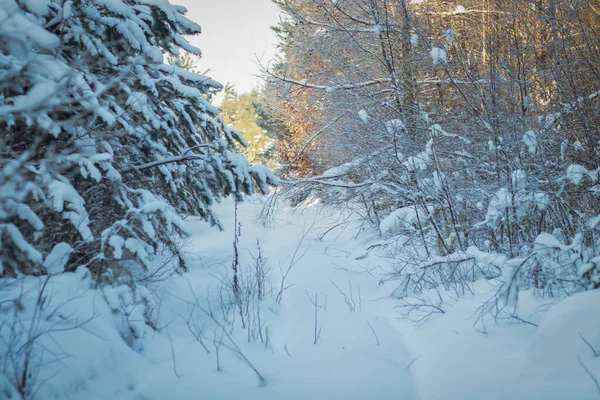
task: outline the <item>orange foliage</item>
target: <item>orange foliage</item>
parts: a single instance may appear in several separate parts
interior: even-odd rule
[[[298,155],[314,133],[316,124],[312,116],[314,112],[314,106],[309,100],[309,93],[303,91],[292,98],[288,98],[283,100],[281,107],[286,117],[284,122],[289,134],[285,139],[279,142],[277,153],[280,160],[284,163],[290,163],[298,156],[291,168],[294,174],[301,176],[316,175],[323,172],[315,155],[320,153],[320,145],[318,141],[312,141],[302,153]]]

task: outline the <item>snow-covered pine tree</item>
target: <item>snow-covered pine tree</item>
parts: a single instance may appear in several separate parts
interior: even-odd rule
[[[243,156],[233,151],[234,143],[244,141],[239,133],[225,126],[217,108],[206,102],[205,95],[222,87],[207,77],[164,63],[165,56],[183,51],[199,55],[200,50],[190,45],[182,35],[198,34],[201,27],[184,17],[185,8],[171,5],[167,0],[3,0],[0,4],[0,171],[0,275],[59,273],[85,264],[99,276],[110,276],[116,260],[134,259],[146,266],[160,245],[172,246],[172,236],[186,231],[179,214],[198,215],[214,224],[219,224],[210,208],[216,199],[232,194],[238,197],[252,193],[256,183],[263,192],[277,179],[263,167],[249,165]]]

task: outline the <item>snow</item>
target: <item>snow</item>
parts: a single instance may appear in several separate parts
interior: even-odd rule
[[[40,82],[31,88],[25,95],[16,97],[13,104],[16,109],[28,109],[30,108],[34,109],[45,103],[50,102],[51,103],[57,88],[55,84],[51,82]]]
[[[64,268],[70,255],[73,251],[73,249],[68,243],[62,242],[55,245],[44,261],[44,266],[49,275],[56,275],[60,274],[64,272]]]
[[[132,253],[137,255],[140,259],[145,260],[152,251],[149,245],[145,242],[139,239],[135,238],[129,238],[125,240],[125,247]]]
[[[320,178],[329,178],[338,177],[350,174],[354,169],[360,166],[361,162],[364,162],[366,158],[362,157],[357,160],[352,161],[338,166],[333,167],[327,170],[320,175]]]
[[[24,4],[27,10],[33,13],[41,16],[45,16],[48,12],[48,1],[44,0],[25,0],[20,3]]]
[[[123,251],[123,247],[125,243],[125,241],[121,236],[117,235],[111,235],[109,241],[110,246],[112,246],[113,250],[113,255],[116,259],[120,259],[122,257]]]
[[[44,225],[42,221],[31,209],[28,205],[22,203],[18,203],[13,200],[9,198],[5,200],[3,205],[3,209],[0,215],[2,218],[6,218],[12,214],[16,214],[20,219],[28,222],[35,230],[39,230],[43,229]]]
[[[360,109],[362,110],[359,110],[358,115],[361,120],[363,123],[367,123],[369,118],[368,114],[367,113],[364,109]]]
[[[199,33],[201,28],[181,15],[185,10],[164,0],[95,0],[82,2],[39,0],[0,0],[0,34],[3,39],[0,77],[5,86],[0,103],[0,113],[6,137],[0,140],[3,153],[0,182],[0,376],[0,398],[13,391],[5,377],[31,400],[58,398],[114,398],[114,391],[132,391],[136,384],[128,379],[139,368],[127,359],[149,360],[142,355],[146,333],[159,333],[162,327],[155,324],[156,294],[143,294],[147,280],[138,280],[146,269],[160,265],[171,272],[170,258],[186,225],[178,213],[200,215],[217,225],[209,207],[215,200],[232,192],[239,196],[253,192],[256,183],[265,193],[278,178],[261,166],[251,167],[240,155],[230,154],[240,133],[225,129],[217,107],[209,104],[207,94],[222,86],[202,75],[164,64],[163,54],[177,54],[181,48],[200,54],[180,36]],[[118,308],[109,306],[111,283],[120,290]],[[100,345],[86,335],[96,335],[105,343]],[[35,382],[48,382],[39,392]],[[18,372],[31,362],[32,371]],[[20,385],[19,378],[31,381],[31,385]],[[100,327],[90,323],[98,317]],[[78,53],[76,62],[68,55]]]
[[[543,247],[557,249],[561,249],[564,247],[558,240],[555,236],[549,233],[544,232],[540,234],[539,234],[535,240],[535,244],[536,244]]]
[[[8,241],[11,242],[19,249],[24,253],[29,260],[36,264],[40,264],[42,261],[42,257],[41,253],[27,242],[20,231],[15,225],[11,224],[0,224],[0,245],[4,240],[9,239]]]
[[[439,137],[441,136],[451,138],[455,138],[460,140],[467,144],[471,144],[472,142],[468,139],[462,136],[445,131],[439,124],[434,124],[428,129],[431,133],[432,137]]]
[[[313,34],[315,36],[323,36],[327,34],[327,30],[325,28],[319,27],[321,28],[317,28]]]
[[[122,339],[113,320],[113,313],[101,296],[94,288],[94,283],[88,270],[81,268],[74,272],[50,277],[47,282],[45,277],[25,277],[19,280],[3,280],[0,300],[3,304],[8,299],[18,298],[25,307],[21,314],[21,321],[27,323],[26,328],[32,328],[28,333],[32,337],[38,336],[35,349],[43,358],[44,366],[30,377],[38,382],[46,382],[32,398],[39,399],[74,399],[109,398],[130,392],[139,378],[134,371],[148,365],[143,356],[133,351]],[[1,309],[3,321],[7,323],[0,328],[0,335],[6,338],[14,319],[11,315],[12,307]],[[37,295],[43,286],[46,295],[43,309],[36,312]],[[28,339],[27,332],[15,331],[12,336],[19,346]],[[3,342],[0,346],[0,354],[4,354],[5,347]]]
[[[64,346],[74,357],[66,366],[52,364],[43,370],[44,376],[57,372],[57,376],[42,387],[38,395],[45,399],[65,399],[102,398],[187,399],[203,393],[212,399],[254,398],[271,399],[330,399],[335,398],[362,399],[374,396],[379,399],[396,399],[399,393],[407,400],[418,399],[411,372],[406,368],[412,359],[400,333],[392,327],[386,317],[370,310],[369,301],[375,298],[378,281],[334,269],[324,254],[336,239],[329,235],[321,242],[315,240],[332,220],[314,213],[302,216],[289,214],[272,229],[260,228],[252,223],[258,204],[240,205],[243,226],[242,248],[252,249],[258,236],[273,266],[290,262],[290,249],[297,244],[303,231],[295,224],[319,218],[322,222],[312,229],[300,251],[309,251],[291,271],[289,276],[291,287],[284,292],[281,305],[266,299],[260,313],[269,327],[270,345],[266,350],[263,343],[247,343],[244,330],[234,331],[233,338],[266,378],[266,385],[261,388],[252,372],[234,355],[222,347],[220,356],[221,372],[217,371],[213,344],[208,339],[211,354],[207,354],[199,343],[195,342],[186,324],[194,297],[216,301],[215,294],[220,267],[214,262],[225,262],[231,253],[230,243],[233,203],[227,200],[219,208],[220,217],[227,229],[220,233],[203,222],[191,222],[192,236],[186,247],[190,273],[183,276],[176,275],[151,289],[155,295],[162,294],[161,311],[157,324],[166,327],[161,333],[150,334],[150,328],[143,323],[143,298],[126,286],[106,287],[101,297],[95,296],[89,277],[81,280],[84,269],[75,274],[64,274],[51,278],[50,293],[61,288],[63,295],[56,298],[57,304],[73,295],[64,314],[72,321],[94,316],[87,327],[52,334],[56,346]],[[319,309],[320,336],[317,345],[313,344],[314,308],[305,293],[327,302],[326,309]],[[332,282],[347,290],[351,281],[356,308],[352,313]],[[242,262],[249,261],[249,252],[241,251]],[[204,324],[209,324],[200,313],[196,317]],[[279,274],[274,273],[271,278],[276,285]],[[32,286],[41,278],[30,278]],[[122,339],[128,337],[129,347]],[[77,310],[72,316],[68,310]],[[91,308],[92,297],[96,305]]]
[[[566,174],[567,179],[569,179],[572,183],[576,185],[580,185],[582,181],[584,176],[587,176],[588,172],[588,170],[584,167],[580,165],[575,164],[571,164],[567,169]]]
[[[526,188],[527,178],[526,172],[520,169],[517,169],[511,173],[511,179],[513,188],[517,190],[523,190]]]
[[[262,165],[254,165],[249,167],[248,171],[252,176],[256,176],[258,180],[262,186],[262,189],[266,192],[270,191],[269,190],[267,183],[274,185],[279,185],[280,181],[270,169]]]
[[[586,264],[582,264],[579,268],[578,273],[581,277],[582,276],[590,272],[594,268],[598,269],[600,266],[600,256],[597,256],[589,260],[590,262]]]
[[[49,195],[49,199],[54,210],[62,213],[63,218],[70,221],[73,226],[78,230],[85,241],[90,241],[94,238],[89,226],[89,219],[84,206],[85,202],[84,200],[71,185],[58,180],[54,180],[48,185]]]
[[[537,151],[538,142],[537,141],[537,137],[534,131],[527,131],[523,136],[523,141],[527,147],[530,155],[535,155]]]
[[[280,84],[324,91],[342,114],[310,139],[346,115],[346,126],[363,133],[356,141],[342,125],[342,135],[320,136],[322,154],[345,149],[316,161],[326,173],[281,182],[281,211],[256,218],[265,197],[245,197],[280,181],[267,167],[249,164],[235,144],[247,144],[240,132],[227,127],[210,99],[223,86],[208,77],[165,63],[165,56],[201,52],[185,39],[200,32],[200,26],[184,17],[185,8],[171,6],[168,0],[4,0],[0,2],[1,79],[5,86],[0,102],[4,130],[0,210],[0,396],[31,400],[74,399],[358,399],[533,399],[597,397],[600,372],[600,317],[597,312],[600,263],[598,252],[598,165],[591,155],[594,145],[570,116],[597,101],[600,91],[565,103],[570,88],[558,87],[548,97],[537,94],[549,82],[523,82],[536,106],[551,114],[536,115],[525,95],[520,105],[527,118],[512,119],[513,102],[499,104],[506,121],[475,120],[471,107],[460,112],[461,100],[440,108],[432,85],[452,84],[457,93],[483,93],[482,104],[488,104],[489,80],[454,79],[445,71],[456,36],[453,14],[512,19],[507,10],[466,9],[453,1],[438,9],[411,5],[417,21],[442,18],[435,31],[419,37],[420,25],[403,26],[407,46],[424,47],[416,78],[424,93],[410,109],[389,103],[399,78],[394,71],[369,71],[370,62],[350,73],[342,61],[340,75],[359,82],[341,81],[306,70],[295,80],[282,76]],[[353,18],[350,30],[316,13],[303,34],[325,26],[326,34],[315,33],[324,46],[344,33],[357,33],[358,41],[403,28],[400,20],[383,27],[376,11]],[[322,57],[336,58],[356,49],[342,46]],[[512,65],[502,65],[500,72],[510,89]],[[331,1],[336,15],[344,17],[343,3]],[[300,206],[285,205],[286,190]],[[521,130],[502,125],[521,120]],[[354,94],[371,98],[348,103]]]
[[[445,66],[447,63],[447,53],[446,49],[443,48],[433,47],[430,53],[433,63],[434,66],[439,64],[441,66]]]
[[[506,255],[502,254],[494,253],[489,253],[482,251],[475,246],[471,246],[466,249],[466,254],[474,257],[477,261],[493,265],[497,267],[503,267],[508,259]]]
[[[600,291],[583,292],[554,305],[555,299],[539,299],[529,291],[520,292],[519,317],[533,324],[475,318],[480,306],[502,282],[490,278],[474,282],[471,293],[453,294],[440,288],[439,295],[447,299],[446,311],[418,324],[397,317],[398,300],[389,297],[398,283],[380,281],[393,262],[382,252],[366,250],[375,243],[364,233],[357,236],[358,224],[328,231],[341,216],[317,206],[299,212],[287,208],[279,213],[272,227],[263,227],[254,220],[263,200],[258,197],[239,204],[238,216],[243,230],[240,239],[240,265],[246,269],[256,251],[257,237],[270,266],[269,279],[275,293],[297,247],[300,257],[290,270],[280,304],[269,295],[256,305],[269,337],[268,345],[258,339],[248,341],[248,331],[241,329],[238,319],[227,337],[203,310],[211,309],[214,316],[221,316],[220,294],[221,280],[230,268],[234,204],[229,198],[214,208],[225,229],[221,233],[200,220],[188,219],[190,237],[184,245],[184,257],[190,271],[144,286],[115,285],[96,290],[95,278],[82,266],[75,272],[43,277],[0,278],[0,315],[9,323],[13,315],[21,315],[22,321],[35,320],[34,334],[40,333],[38,350],[44,352],[45,362],[35,378],[42,383],[33,399],[187,399],[201,397],[213,399],[320,399],[494,400],[523,398],[536,399],[588,399],[598,395],[593,382],[581,367],[581,362],[597,377],[600,373],[600,358],[594,357],[591,348],[600,349],[600,316],[596,310],[600,300]],[[506,264],[507,256],[470,247],[463,256],[500,268]],[[381,226],[414,223],[415,209],[407,207],[394,211]],[[60,242],[46,258],[45,264],[59,266],[71,248]],[[233,342],[265,378],[262,385],[252,370],[229,348]],[[136,251],[137,245],[113,234],[110,241],[115,250],[125,246]],[[48,302],[36,318],[37,294],[44,284]],[[549,234],[541,234],[535,243],[554,247],[559,243]],[[201,329],[207,351],[195,338],[190,326]],[[315,295],[320,336],[314,345]],[[19,298],[25,309],[15,314],[12,298]],[[2,394],[14,390],[1,377]],[[5,338],[10,325],[0,325],[0,332]],[[218,339],[224,341],[219,350],[219,370],[217,364]],[[157,259],[153,268],[158,268],[164,262]],[[70,355],[58,362],[60,354]],[[156,332],[147,323],[159,328]]]
[[[185,97],[196,98],[201,96],[201,92],[196,88],[183,84],[179,78],[175,76],[165,76],[162,80],[169,82],[175,91],[181,95]]]
[[[428,152],[422,152],[414,156],[407,157],[407,161],[401,163],[406,167],[408,171],[413,172],[426,171],[430,164],[430,160]]]
[[[397,234],[404,230],[413,231],[416,229],[418,221],[417,216],[418,211],[418,216],[423,223],[427,218],[427,214],[421,210],[411,206],[412,207],[404,207],[397,209],[392,212],[381,221],[379,228],[382,235],[385,236],[391,234]]]
[[[417,34],[413,34],[411,37],[410,42],[413,47],[417,47],[419,43],[419,36]]]
[[[485,219],[485,224],[492,228],[497,228],[504,216],[505,209],[511,206],[512,202],[510,192],[505,188],[500,188],[491,199],[488,208]]]
[[[406,131],[406,127],[404,123],[401,119],[394,119],[386,122],[385,125],[386,130],[389,134],[394,135]]]
[[[584,371],[582,364],[594,372],[597,378],[600,368],[600,358],[594,355],[592,348],[597,352],[600,348],[600,318],[597,312],[597,306],[600,302],[600,291],[595,290],[577,294],[565,300],[553,308],[545,315],[532,339],[530,348],[525,359],[523,381],[528,389],[540,398],[549,399],[582,399],[593,398],[592,393],[596,389],[593,381]],[[543,379],[547,384],[540,386],[535,386],[529,382],[537,382]],[[579,388],[575,393],[573,388]]]
[[[22,37],[26,38],[36,46],[42,49],[51,50],[55,48],[59,45],[59,38],[49,32],[30,20],[20,12],[17,11],[18,7],[14,0],[4,0],[0,6],[0,19],[3,23],[0,27],[0,35],[3,37]],[[32,7],[34,12],[40,12],[45,13],[44,9],[45,5],[35,1],[31,0],[28,5]]]
[[[204,75],[190,71],[180,67],[172,65],[161,64],[157,66],[158,70],[171,74],[179,76],[181,78],[197,84],[198,83],[217,89],[222,89],[223,85]]]
[[[73,2],[70,0],[64,2],[63,7],[62,19],[64,20],[68,20],[72,15],[72,10]]]
[[[595,183],[598,181],[598,177],[600,174],[600,168],[596,168],[598,169],[588,171],[588,175],[593,182]]]
[[[540,210],[544,210],[551,204],[551,200],[549,195],[547,193],[541,192],[537,192],[535,193],[534,194],[534,201],[536,205]]]

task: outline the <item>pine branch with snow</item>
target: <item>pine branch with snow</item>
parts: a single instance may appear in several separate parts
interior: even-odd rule
[[[56,243],[63,242],[73,249],[64,268],[71,270],[81,264],[104,271],[117,260],[135,259],[146,266],[158,248],[172,243],[171,236],[186,234],[180,214],[196,215],[218,225],[210,207],[215,201],[231,194],[239,198],[256,190],[267,191],[267,183],[276,183],[276,178],[269,171],[251,167],[234,149],[235,143],[245,143],[240,133],[225,126],[218,109],[207,101],[207,95],[222,88],[220,84],[205,76],[165,63],[165,55],[185,52],[200,55],[200,50],[189,44],[183,36],[200,33],[200,26],[186,18],[184,8],[170,5],[167,1],[153,2],[142,1],[30,2],[19,3],[9,0],[0,6],[2,44],[0,86],[4,95],[0,102],[1,150],[7,156],[1,160],[0,226],[2,263],[0,274],[45,273],[44,260]]]

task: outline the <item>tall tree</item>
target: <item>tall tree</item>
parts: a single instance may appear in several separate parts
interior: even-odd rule
[[[244,93],[238,94],[233,88],[226,91],[224,98],[221,104],[222,113],[226,123],[242,133],[249,145],[242,150],[251,163],[256,163],[265,164],[269,163],[272,157],[273,149],[272,141],[257,123],[257,110],[264,101],[258,91],[255,89],[248,93]]]
[[[178,55],[182,50],[200,56],[200,50],[189,44],[182,35],[199,34],[200,26],[184,17],[185,8],[171,5],[167,1],[117,0],[108,2],[99,0],[18,2],[7,0],[0,5],[1,60],[0,149],[3,155],[0,161],[0,275],[55,272],[48,256],[53,251],[70,255],[66,264],[57,269],[73,269],[80,265],[88,266],[100,277],[115,278],[118,260],[133,259],[146,266],[159,246],[172,246],[172,236],[186,232],[179,214],[197,215],[218,225],[210,206],[220,198],[232,194],[238,198],[254,191],[254,181],[265,192],[267,181],[274,182],[275,178],[260,166],[250,167],[243,156],[234,152],[234,143],[245,141],[237,132],[225,126],[217,108],[209,104],[204,95],[221,88],[220,84],[206,77],[163,62],[166,54]]]

